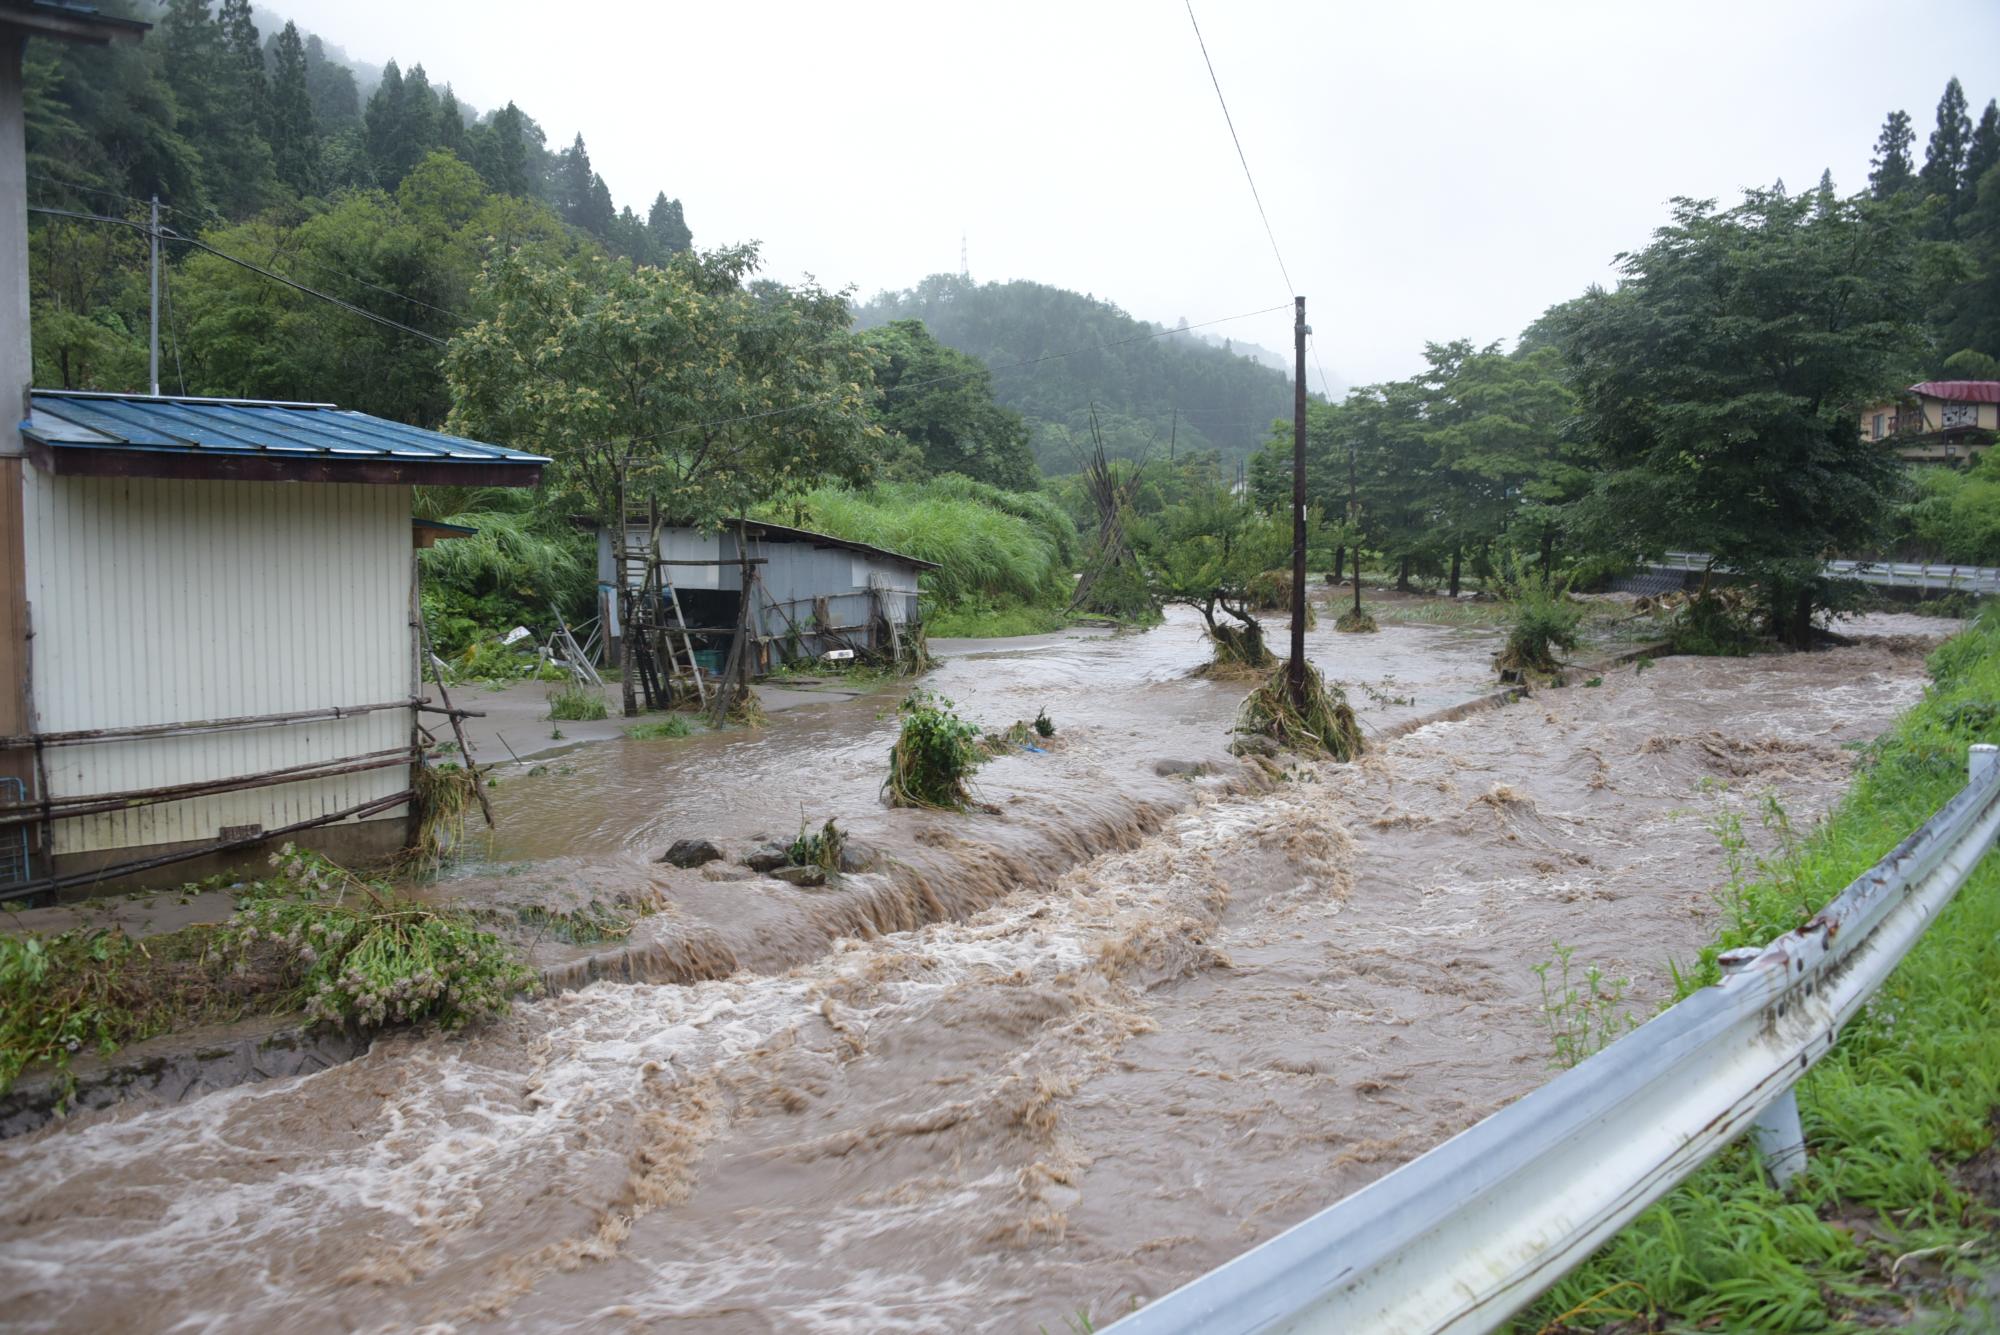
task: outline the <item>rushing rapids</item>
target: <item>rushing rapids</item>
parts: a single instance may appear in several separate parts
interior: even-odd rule
[[[162,1109],[126,1111],[0,1145],[0,1291],[21,1328],[543,1329],[670,1322],[691,1331],[1029,1329],[1112,1318],[1336,1199],[1537,1084],[1550,1062],[1535,966],[1562,944],[1632,984],[1631,1006],[1644,1014],[1667,993],[1667,962],[1708,938],[1724,873],[1713,824],[1734,813],[1752,830],[1772,797],[1801,829],[1840,792],[1855,756],[1922,688],[1918,649],[1892,640],[1802,657],[1664,661],[1390,740],[1354,766],[1303,766],[1278,779],[1155,773],[1159,758],[1218,766],[1232,692],[1182,676],[1195,649],[1164,633],[948,662],[939,684],[989,724],[1048,708],[1071,741],[1055,754],[1004,759],[981,778],[996,815],[934,816],[871,809],[888,723],[854,708],[771,731],[732,758],[721,743],[637,774],[628,747],[578,753],[565,787],[507,786],[507,865],[537,860],[523,875],[644,881],[662,900],[652,942],[689,948],[688,983],[597,984],[520,1006],[500,1024],[458,1040],[395,1035],[349,1066]],[[672,835],[769,829],[775,791],[853,824],[908,867],[836,892],[791,891],[655,868],[647,856]],[[1324,645],[1321,661],[1363,660],[1377,726],[1476,690],[1491,639],[1408,626],[1377,639]]]

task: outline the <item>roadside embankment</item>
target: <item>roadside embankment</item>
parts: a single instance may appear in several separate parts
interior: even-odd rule
[[[1770,1188],[1748,1143],[1733,1148],[1639,1218],[1517,1323],[1523,1331],[1710,1328],[1796,1331],[1950,1320],[1952,1329],[1989,1329],[1997,1317],[1980,1271],[1993,1268],[2000,1208],[2000,860],[1990,855],[1828,1055],[1796,1086],[1809,1166],[1784,1195]],[[1989,612],[1978,625],[1932,654],[1933,686],[1890,732],[1866,750],[1850,791],[1824,823],[1787,850],[1741,866],[1724,890],[1719,930],[1681,990],[1713,981],[1718,950],[1765,942],[1800,923],[1930,816],[1964,785],[1967,747],[2000,740],[2000,617]],[[1953,1313],[1969,1302],[1986,1314]]]

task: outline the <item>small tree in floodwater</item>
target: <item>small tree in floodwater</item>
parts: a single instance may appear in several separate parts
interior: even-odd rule
[[[1286,518],[1261,511],[1217,482],[1203,488],[1134,531],[1156,595],[1164,603],[1181,603],[1201,612],[1214,654],[1214,670],[1262,672],[1275,662],[1256,611],[1255,583],[1264,572],[1291,565],[1291,534]]]

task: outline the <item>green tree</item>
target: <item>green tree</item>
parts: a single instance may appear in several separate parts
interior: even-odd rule
[[[743,286],[757,264],[754,246],[677,256],[666,267],[636,267],[582,251],[565,262],[522,250],[494,264],[481,279],[477,299],[490,314],[454,339],[445,358],[456,426],[463,431],[543,451],[554,459],[546,485],[553,500],[605,522],[655,500],[674,522],[711,526],[827,480],[865,481],[878,428],[867,425],[868,353],[848,330],[845,300],[815,287]]]
[[[1948,239],[1956,238],[1966,190],[1966,167],[1972,132],[1965,95],[1959,80],[1954,76],[1948,82],[1937,109],[1937,122],[1928,142],[1925,164],[1919,174],[1919,182],[1927,195],[1941,202],[1937,226],[1939,234]]]
[[[1152,519],[1134,520],[1130,530],[1157,600],[1189,606],[1201,614],[1217,665],[1263,670],[1274,661],[1251,597],[1251,583],[1266,571],[1289,567],[1293,543],[1289,515],[1272,515],[1219,483],[1202,488]]]
[[[869,331],[864,340],[877,357],[875,420],[919,451],[926,474],[955,472],[1010,490],[1033,490],[1039,478],[1021,415],[993,402],[991,371],[976,359],[937,343],[920,321],[908,319]]]
[[[1908,112],[1896,110],[1889,113],[1876,142],[1869,179],[1870,189],[1876,199],[1886,199],[1912,186],[1917,181],[1911,151],[1914,141],[1914,132]]]
[[[482,135],[471,141],[472,160],[491,190],[501,194],[526,198],[534,194],[525,116],[512,101],[492,116]]]
[[[282,181],[300,196],[316,193],[319,187],[320,167],[319,135],[307,78],[307,56],[296,25],[288,21],[278,36],[274,47],[275,65],[271,101],[271,140],[275,170]]]
[[[327,57],[322,40],[315,34],[305,38],[307,83],[315,121],[331,133],[359,123],[361,116],[361,103],[353,73],[348,67]]]
[[[2000,163],[2000,100],[1990,99],[1972,133],[1968,147],[1963,182],[1964,189],[1971,195],[1975,195],[1980,182],[1991,169]]]
[[[659,254],[669,255],[689,250],[692,246],[692,236],[683,216],[682,203],[677,199],[669,200],[663,191],[658,193],[649,211],[646,226]]]
[[[161,26],[162,67],[181,115],[179,127],[198,154],[205,196],[231,216],[245,216],[262,206],[277,185],[271,153],[263,132],[263,66],[246,6],[236,0],[226,7],[227,29],[209,13],[206,0],[170,0]]]
[[[405,76],[393,59],[386,64],[380,84],[370,98],[364,116],[367,149],[376,179],[386,188],[393,189],[437,146],[437,100],[420,63]]]
[[[1607,544],[1638,552],[1681,546],[1700,549],[1758,582],[1773,630],[1794,646],[1809,642],[1813,616],[1836,593],[1822,574],[1822,560],[1872,543],[1893,490],[1895,463],[1863,440],[1851,407],[1899,381],[1922,357],[1926,340],[1918,321],[1928,297],[1910,208],[1898,202],[1844,201],[1830,213],[1768,191],[1750,191],[1735,209],[1683,198],[1649,246],[1622,259],[1623,283],[1615,293],[1594,292],[1566,313],[1565,349],[1584,431],[1603,469],[1579,508]]]

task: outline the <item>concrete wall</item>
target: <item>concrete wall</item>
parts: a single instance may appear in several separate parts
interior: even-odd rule
[[[32,668],[38,731],[55,732],[162,724],[399,701],[412,695],[415,658],[410,613],[412,563],[407,486],[52,477],[30,466],[25,477],[25,581],[34,630]],[[171,737],[99,742],[46,748],[51,794],[67,797],[226,778],[408,746],[411,714],[400,708],[355,717]],[[84,855],[211,841],[225,827],[277,828],[406,790],[410,770],[397,767],[172,802],[55,823],[55,853],[64,861],[102,862]],[[401,829],[407,812],[401,805],[374,817],[370,845]]]

